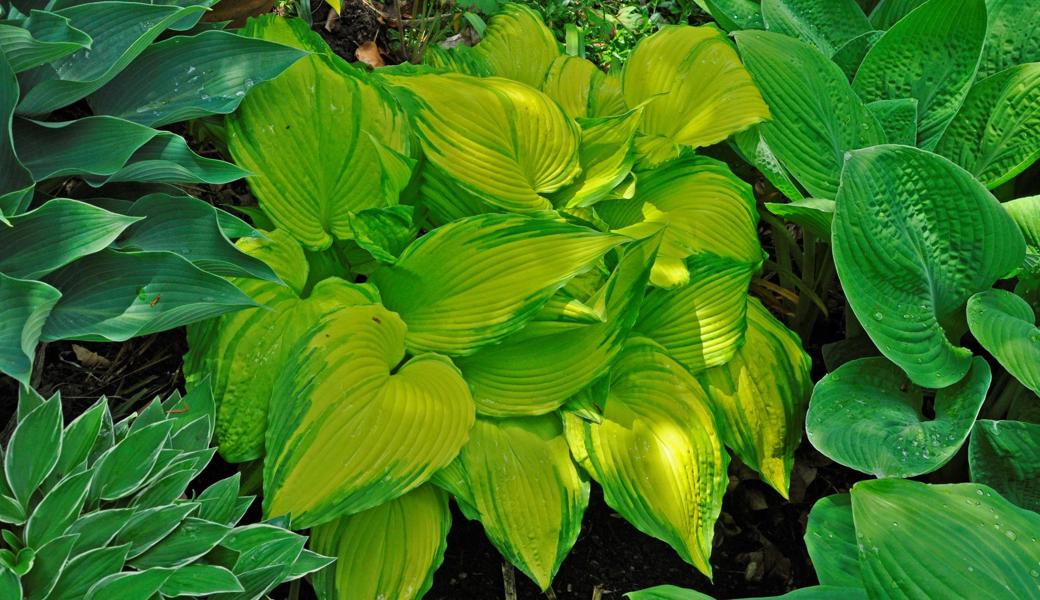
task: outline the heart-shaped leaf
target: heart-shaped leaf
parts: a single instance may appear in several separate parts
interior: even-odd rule
[[[552,63],[561,53],[560,46],[535,10],[518,3],[505,3],[489,21],[481,40],[475,47],[477,53],[486,64],[490,74],[520,82],[539,90]]]

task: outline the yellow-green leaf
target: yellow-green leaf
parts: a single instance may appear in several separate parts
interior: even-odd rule
[[[590,206],[610,196],[611,192],[629,175],[635,162],[633,141],[641,114],[641,108],[620,115],[609,117],[579,119],[582,129],[579,162],[583,171],[576,180],[553,195],[554,204],[569,208]]]
[[[475,47],[476,52],[484,57],[492,75],[508,78],[535,88],[540,88],[554,59],[561,54],[559,45],[538,14],[525,5],[509,3],[503,5],[500,12],[490,18],[482,40]]]
[[[621,91],[620,82],[616,76],[605,73],[589,60],[575,56],[561,55],[554,60],[541,86],[541,90],[557,101],[566,114],[572,118],[612,116],[628,111]]]

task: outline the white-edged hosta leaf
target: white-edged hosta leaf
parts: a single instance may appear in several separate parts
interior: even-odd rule
[[[720,433],[724,441],[749,467],[758,471],[762,478],[783,496],[787,497],[795,451],[800,443],[805,413],[812,388],[810,375],[811,359],[803,350],[799,337],[783,325],[756,299],[749,299],[746,339],[733,358],[723,365],[708,369],[697,375],[705,389],[719,418]]]
[[[989,366],[983,358],[975,357],[964,379],[934,392],[934,418],[924,412],[926,390],[914,385],[895,364],[879,357],[854,360],[843,365],[820,381],[813,392],[806,420],[807,439],[824,455],[841,464],[878,477],[911,477],[934,471],[950,460],[968,437],[989,388],[991,377]]]
[[[968,484],[933,485],[897,479],[863,480],[854,486],[851,493],[864,587],[871,598],[914,599],[959,597],[972,598],[1029,598],[1036,596],[1040,559],[1040,541],[1034,541],[1040,528],[1040,515],[1015,506],[984,485]]]
[[[765,203],[766,208],[772,213],[796,224],[823,240],[831,240],[832,224],[836,203],[832,200],[808,198],[787,203],[775,203],[769,202]]]
[[[991,189],[1013,178],[1040,158],[1040,61],[1013,67],[977,82],[971,90],[935,150],[968,170]]]
[[[844,169],[833,224],[833,250],[836,269],[848,301],[864,329],[882,353],[904,370],[917,385],[939,389],[959,381],[970,368],[971,351],[954,345],[948,332],[963,327],[963,306],[972,294],[990,288],[997,279],[1007,276],[1021,265],[1026,247],[1018,227],[989,192],[967,172],[940,156],[913,147],[886,145],[853,152]]]
[[[978,293],[970,298],[967,305],[968,325],[972,333],[981,345],[992,354],[1004,368],[1021,383],[1040,395],[1040,329],[1036,325],[1036,315],[1030,304],[1014,293],[1004,290],[993,289]]]
[[[771,120],[758,126],[763,139],[776,157],[812,196],[832,200],[836,195],[846,152],[856,149],[875,145],[885,140],[884,131],[871,112],[853,90],[841,69],[812,47],[798,40],[773,32],[743,31],[735,34],[740,53],[769,107]]]
[[[326,316],[290,352],[274,389],[269,415],[264,468],[264,512],[269,518],[288,514],[294,527],[305,528],[380,505],[421,485],[437,470],[450,462],[465,442],[476,414],[468,386],[450,360],[437,354],[418,354],[398,368],[405,355],[405,325],[399,316],[377,304],[344,308]],[[333,472],[328,469],[329,459],[338,466]]]
[[[55,396],[32,409],[20,419],[6,447],[3,468],[6,481],[11,495],[21,507],[27,508],[31,497],[51,472],[57,463],[62,445],[62,410],[60,397]]]
[[[21,577],[22,588],[25,592],[24,600],[41,600],[46,597],[53,587],[66,564],[78,535],[72,534],[59,537],[44,545],[36,548],[36,555],[31,569]],[[16,595],[11,598],[24,598]]]
[[[492,75],[503,77],[520,82],[536,89],[540,88],[554,59],[562,53],[552,33],[535,11],[525,5],[514,3],[505,3],[499,12],[490,18],[481,40],[475,47],[476,53],[484,58]]]
[[[445,486],[459,497],[459,504],[468,518],[480,520],[489,538],[504,556],[544,590],[548,588],[560,565],[577,539],[590,491],[588,480],[572,460],[558,414],[547,414],[542,416],[504,419],[477,418],[468,441],[448,471],[461,475],[461,481]]]
[[[575,179],[581,170],[578,160],[580,129],[549,96],[524,84],[501,78],[479,78],[455,73],[407,75],[389,78],[390,83],[400,89],[399,94],[410,115],[426,160],[452,178],[454,183],[483,201],[508,211],[526,212],[552,208],[545,195],[558,190]]]
[[[0,371],[14,378],[24,385],[29,385],[36,346],[48,317],[61,295],[57,289],[43,282],[13,278],[0,272]]]
[[[1040,21],[1040,5],[1030,0],[986,0],[988,16],[988,23],[986,41],[978,71],[978,78],[988,77],[1015,65],[1040,61],[1040,30],[1035,27],[1025,26]]]
[[[340,517],[311,529],[310,547],[316,552],[336,558],[336,562],[315,574],[312,579],[319,596],[326,600],[419,600],[433,584],[433,574],[442,562],[451,521],[447,495],[432,485],[427,484],[386,503],[359,513]]]
[[[872,26],[856,0],[830,0],[823,2],[812,0],[762,0],[762,15],[767,30],[774,31],[798,38],[818,49],[826,56],[833,56],[838,49],[854,38],[871,30]]]
[[[886,141],[891,144],[899,144],[912,146],[916,145],[918,126],[918,98],[898,98],[881,100],[870,102],[867,106],[873,113],[885,131]]]
[[[552,195],[554,205],[570,208],[590,206],[608,197],[611,193],[630,173],[635,162],[633,141],[641,116],[641,108],[617,116],[580,119],[581,131],[581,145],[579,151],[579,161],[582,171],[575,181]]]
[[[411,167],[402,155],[409,152],[407,122],[392,98],[363,73],[327,51],[327,44],[301,20],[268,15],[251,21],[245,32],[256,37],[313,51],[272,81],[259,84],[249,92],[238,111],[227,119],[229,149],[236,162],[255,173],[248,181],[262,208],[279,228],[287,230],[306,247],[319,250],[330,246],[334,238],[349,239],[353,234],[351,227],[352,214],[362,210],[394,205],[409,179]],[[311,99],[307,102],[288,102],[301,90]]]
[[[71,25],[68,18],[48,11],[32,9],[28,17],[21,21],[11,21],[0,23],[0,49],[5,55],[15,73],[55,60],[84,48],[90,47],[92,42],[91,37]]]
[[[671,545],[681,557],[706,575],[711,573],[710,557],[714,528],[728,480],[726,469],[729,459],[722,446],[709,401],[699,384],[657,344],[645,339],[632,339],[612,369],[609,393],[600,424],[586,421],[571,413],[564,414],[567,440],[576,460],[602,486],[607,504],[640,530]]]
[[[856,73],[852,88],[867,102],[886,99],[916,98],[918,102],[918,145],[925,149],[933,149],[963,101],[974,80],[986,33],[986,6],[984,0],[930,0],[893,26],[870,49]]]
[[[543,216],[532,217],[515,214],[489,214],[466,218],[438,228],[415,241],[404,251],[395,264],[374,273],[372,280],[380,290],[384,303],[408,324],[407,345],[411,353],[434,351],[454,355],[470,355],[482,346],[498,342],[519,330],[537,314],[555,292],[575,276],[590,269],[599,258],[625,240],[620,236],[604,234]]]
[[[770,112],[735,51],[722,32],[713,26],[666,26],[638,44],[625,64],[622,78],[625,101],[630,108],[645,104],[637,147],[642,159],[652,166],[677,156],[682,148],[711,145],[768,118]]]
[[[1040,424],[1008,420],[980,420],[975,423],[970,440],[968,457],[972,481],[990,486],[1008,500],[1025,509],[1040,513]]]
[[[851,496],[847,493],[827,496],[816,501],[809,514],[804,539],[814,569],[822,585],[858,587],[862,584],[858,558],[859,554],[852,511]]]
[[[553,61],[540,89],[554,99],[569,117],[576,119],[590,117],[594,118],[620,115],[628,110],[623,97],[619,78],[613,74],[606,74],[589,60],[575,56],[561,55]]]
[[[562,300],[563,306],[554,319],[534,320],[526,328],[495,345],[483,347],[474,354],[456,359],[456,363],[470,387],[479,413],[494,416],[536,415],[556,410],[569,398],[607,372],[637,318],[660,239],[655,237],[644,241],[629,243],[612,275],[589,301],[554,297],[547,308],[556,308],[553,301]]]

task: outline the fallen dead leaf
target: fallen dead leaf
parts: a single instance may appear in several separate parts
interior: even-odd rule
[[[76,344],[72,344],[72,349],[79,363],[88,368],[108,368],[111,364],[110,360],[82,346]]]
[[[358,60],[373,68],[381,67],[385,64],[377,46],[374,41],[367,41],[358,47],[355,53]]]

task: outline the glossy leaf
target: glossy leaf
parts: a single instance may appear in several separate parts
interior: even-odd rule
[[[585,118],[599,118],[620,115],[628,111],[621,90],[620,80],[614,73],[606,74],[590,61],[576,56],[560,55],[551,64],[540,89],[554,99],[568,116],[574,119]]]
[[[928,0],[880,0],[870,14],[870,19],[873,25],[879,29],[888,29],[916,8]]]
[[[830,240],[832,232],[832,224],[836,203],[832,200],[810,198],[786,203],[765,203],[766,208],[772,213],[794,223],[811,232],[820,239]]]
[[[798,38],[821,51],[825,56],[833,56],[838,49],[854,38],[871,30],[872,26],[856,0],[833,0],[825,2],[817,2],[813,0],[762,0],[762,12],[766,29]]]
[[[559,45],[538,14],[529,7],[515,3],[505,3],[489,21],[481,40],[476,46],[477,53],[486,61],[490,74],[518,81],[536,89],[540,89],[553,60],[561,54]]]
[[[61,296],[59,291],[46,283],[12,278],[0,272],[0,371],[13,377],[24,385],[28,385],[35,353],[36,345],[39,340],[47,318]]]
[[[619,115],[594,119],[583,119],[578,122],[582,128],[579,161],[582,171],[575,181],[553,194],[554,205],[569,207],[586,207],[606,198],[630,173],[635,162],[633,141],[642,113],[640,109]]]
[[[16,73],[57,59],[77,51],[91,46],[92,40],[88,35],[71,25],[68,18],[51,12],[33,9],[27,18],[21,21],[8,22],[0,24],[0,49],[5,55],[12,68]]]
[[[233,573],[227,569],[219,566],[204,564],[192,564],[177,569],[172,572],[160,589],[160,593],[167,597],[175,597],[185,595],[203,596],[213,594],[243,591],[243,587]]]
[[[972,333],[981,345],[985,348],[1021,383],[1035,392],[1040,394],[1040,329],[1036,325],[1036,314],[1028,302],[1008,291],[995,289],[975,294],[968,302],[968,324]]]
[[[19,99],[20,87],[14,72],[4,54],[0,51],[0,226],[8,223],[6,217],[22,211],[27,207],[31,191],[35,183],[30,173],[19,160],[14,149],[11,128],[12,118]]]
[[[862,585],[862,581],[858,558],[859,556],[850,494],[844,493],[828,496],[816,501],[809,514],[804,540],[815,571],[821,584],[835,586],[858,587]]]

